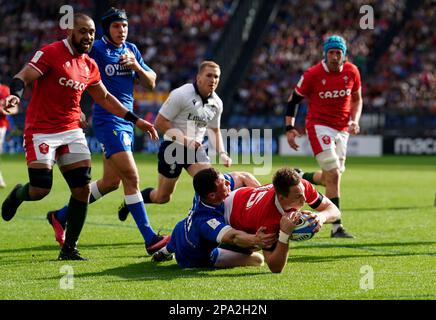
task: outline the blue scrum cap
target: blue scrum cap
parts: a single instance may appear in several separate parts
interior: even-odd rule
[[[324,43],[324,52],[325,60],[327,55],[328,50],[333,49],[339,49],[343,52],[343,56],[345,57],[347,53],[347,48],[346,43],[343,37],[337,35],[333,35],[326,39]]]
[[[117,9],[113,7],[112,6],[109,10],[104,13],[102,19],[101,17],[101,22],[104,35],[105,35],[110,39],[112,40],[110,36],[110,31],[109,33],[110,26],[113,22],[118,21],[124,21],[128,22],[127,16],[125,10],[121,9]]]

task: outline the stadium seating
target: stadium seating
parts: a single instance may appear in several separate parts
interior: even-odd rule
[[[304,70],[322,59],[321,45],[324,38],[333,33],[342,34],[348,41],[349,59],[359,67],[362,72],[365,113],[389,115],[388,125],[398,123],[392,119],[415,112],[436,114],[436,78],[434,67],[436,60],[435,46],[436,42],[435,1],[424,0],[407,16],[409,2],[405,0],[373,0],[364,2],[374,7],[375,19],[374,29],[366,30],[359,28],[360,13],[359,9],[363,2],[358,0],[344,2],[335,0],[315,1],[292,0],[283,1],[275,19],[257,51],[245,78],[238,87],[231,106],[232,114],[222,126],[238,127],[242,124],[249,127],[281,128],[286,100]],[[157,95],[151,95],[138,89],[138,112],[142,115],[156,112],[163,98],[174,88],[194,78],[198,63],[210,54],[210,50],[219,39],[226,23],[231,19],[231,8],[237,1],[229,0],[209,1],[205,0],[149,1],[124,1],[117,1],[117,5],[126,9],[129,14],[129,40],[137,44],[145,60],[158,74]],[[42,45],[65,37],[65,31],[58,29],[59,1],[42,0],[37,3],[26,0],[15,2],[3,2],[0,13],[7,28],[0,29],[0,82],[5,83],[26,63],[36,49]],[[93,0],[75,1],[74,9],[95,16],[96,10]],[[297,126],[304,127],[305,106],[303,102],[297,118]],[[390,34],[394,35],[388,47],[379,44]],[[20,128],[24,116],[16,119],[15,124]],[[377,58],[372,68],[368,68],[373,57]],[[380,57],[374,54],[381,51]],[[409,120],[413,122],[413,114]]]

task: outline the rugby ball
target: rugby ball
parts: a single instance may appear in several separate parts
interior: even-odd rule
[[[310,226],[308,226],[310,222],[314,220],[313,218],[306,219],[309,217],[305,214],[301,214],[301,216],[298,224],[295,228],[293,232],[290,237],[290,240],[295,241],[302,241],[311,239],[315,234],[313,231],[317,225],[318,224],[314,224]]]

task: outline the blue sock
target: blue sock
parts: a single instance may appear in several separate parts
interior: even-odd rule
[[[146,210],[144,205],[142,196],[140,192],[136,194],[130,195],[125,195],[125,201],[130,212],[134,219],[136,223],[138,228],[142,235],[146,244],[146,245],[150,245],[153,241],[156,235],[149,222]]]
[[[57,211],[56,215],[57,221],[58,219],[61,223],[65,224],[67,219],[67,215],[68,205],[65,205],[65,206]]]

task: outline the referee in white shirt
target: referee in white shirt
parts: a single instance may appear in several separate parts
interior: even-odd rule
[[[208,140],[219,155],[222,162],[226,167],[231,166],[232,160],[224,149],[223,141],[220,129],[220,120],[223,109],[223,102],[215,92],[219,83],[221,71],[219,65],[212,61],[203,61],[199,67],[195,83],[188,83],[172,91],[167,99],[160,109],[155,122],[155,126],[164,136],[164,140],[160,147],[158,157],[158,169],[159,175],[157,188],[146,188],[141,192],[145,203],[168,203],[175,188],[183,167],[192,177],[200,170],[211,167],[210,160],[202,143],[208,128]],[[120,220],[124,221],[128,214],[128,209],[123,203],[118,210]]]

